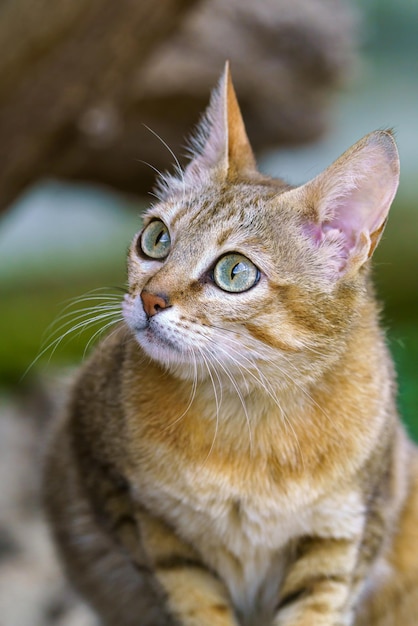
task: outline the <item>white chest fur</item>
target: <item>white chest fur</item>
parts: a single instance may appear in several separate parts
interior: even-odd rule
[[[217,572],[226,584],[243,623],[247,626],[268,622],[268,618],[277,603],[278,592],[289,557],[291,538],[307,533],[309,526],[309,513],[288,511],[282,494],[272,492],[263,485],[258,489],[243,490],[233,483],[203,467],[198,475],[182,470],[182,481],[174,480],[170,483],[146,485],[139,490],[141,501],[147,492],[146,501],[148,509],[169,522],[188,543],[194,546],[207,564]]]
[[[242,475],[235,479],[204,464],[199,469],[173,465],[171,472],[157,475],[151,465],[142,473],[138,483],[138,499],[146,503],[148,510],[169,523],[186,542],[194,547],[208,565],[218,573],[228,588],[235,606],[241,615],[241,622],[247,626],[268,623],[279,597],[279,590],[291,558],[294,539],[306,535],[340,538],[353,538],[359,535],[364,521],[364,508],[358,493],[346,485],[335,485],[332,494],[316,493],[309,479],[287,484],[286,494],[267,473],[254,471],[243,480]]]

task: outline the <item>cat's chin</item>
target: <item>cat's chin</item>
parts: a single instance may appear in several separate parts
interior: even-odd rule
[[[160,365],[178,377],[185,380],[192,379],[196,376],[196,362],[191,352],[181,348],[173,341],[166,337],[161,337],[148,327],[141,330],[135,330],[134,335],[137,342],[145,354]]]

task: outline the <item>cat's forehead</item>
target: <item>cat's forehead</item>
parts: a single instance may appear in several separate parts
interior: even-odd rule
[[[211,234],[223,242],[227,240],[228,234],[232,237],[252,238],[266,230],[269,215],[275,215],[275,205],[283,189],[279,186],[245,185],[238,185],[210,186],[206,189],[197,190],[174,197],[156,206],[149,213],[150,217],[158,217],[162,219],[173,234],[180,235],[186,231],[189,238],[204,233],[208,238]]]

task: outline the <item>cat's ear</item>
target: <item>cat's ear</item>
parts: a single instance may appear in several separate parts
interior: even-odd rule
[[[314,242],[330,255],[330,267],[336,277],[355,272],[371,257],[382,235],[392,201],[395,195],[399,180],[399,157],[394,139],[390,131],[376,131],[366,136],[347,151],[328,168],[314,179],[296,190],[306,210],[306,215],[308,219],[307,230]]]
[[[228,61],[217,87],[212,94],[209,106],[200,124],[196,135],[192,142],[192,149],[193,157],[185,172],[187,178],[193,180],[193,178],[210,171],[215,171],[225,178],[256,171],[256,164],[252,149],[248,139],[232,81]]]

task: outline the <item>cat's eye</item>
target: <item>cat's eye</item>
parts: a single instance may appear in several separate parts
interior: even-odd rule
[[[149,223],[142,232],[139,242],[140,250],[147,256],[154,259],[164,259],[168,254],[170,249],[171,243],[170,235],[168,230],[164,223],[160,220],[154,220]]]
[[[243,292],[254,286],[258,281],[260,277],[260,273],[257,267],[246,257],[237,253],[229,253],[220,258],[215,265],[213,272],[213,277],[216,285],[224,291],[236,293]]]

